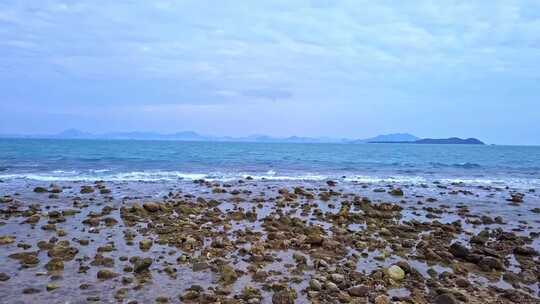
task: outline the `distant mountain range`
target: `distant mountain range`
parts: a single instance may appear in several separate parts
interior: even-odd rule
[[[372,141],[368,143],[398,143],[419,144],[458,144],[481,145],[486,145],[483,142],[475,138],[471,138],[463,139],[455,137],[450,138],[438,139],[427,138],[410,141]]]
[[[362,143],[383,142],[411,142],[421,139],[413,135],[406,133],[392,133],[394,134],[379,135],[371,138],[354,140],[350,142],[353,143]]]
[[[154,132],[115,132],[98,134],[94,134],[74,129],[69,129],[56,134],[21,135],[5,134],[0,136],[4,138],[35,138],[58,139],[95,139],[118,140],[165,140],[188,141],[205,141],[228,142],[251,142],[274,143],[341,143],[354,144],[377,143],[456,143],[455,140],[468,141],[463,143],[477,144],[475,141],[481,142],[473,138],[464,140],[456,138],[444,139],[421,139],[413,135],[406,133],[399,133],[380,135],[371,138],[363,139],[356,139],[321,137],[301,137],[297,136],[283,137],[273,137],[266,135],[253,135],[244,137],[214,136],[210,136],[202,135],[192,131],[188,131],[165,134]]]

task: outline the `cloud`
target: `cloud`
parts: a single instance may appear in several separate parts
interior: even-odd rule
[[[270,88],[262,88],[260,89],[253,89],[242,92],[243,95],[248,97],[252,97],[260,99],[266,99],[274,101],[278,100],[289,99],[293,96],[292,92],[286,90]]]
[[[152,105],[156,104],[201,105],[241,103],[250,104],[284,100],[317,108],[324,104],[348,104],[350,111],[362,111],[365,107],[380,104],[380,109],[397,108],[413,99],[417,108],[456,101],[481,103],[487,106],[508,92],[520,92],[523,100],[533,99],[538,89],[538,52],[540,41],[540,3],[525,0],[463,1],[403,1],[389,0],[377,1],[357,0],[331,1],[323,0],[219,2],[207,0],[191,1],[128,1],[52,0],[32,1],[0,0],[0,87],[3,99],[20,105],[50,107],[70,105]],[[472,100],[470,92],[477,92],[480,87],[483,91]]]

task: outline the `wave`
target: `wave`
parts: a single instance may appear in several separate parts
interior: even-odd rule
[[[150,171],[114,172],[109,169],[94,169],[82,172],[74,171],[55,170],[50,172],[6,174],[0,174],[0,180],[29,180],[51,182],[74,182],[81,181],[92,182],[97,181],[120,182],[129,182],[190,181],[203,179],[210,181],[233,181],[249,177],[255,180],[264,181],[314,181],[337,180],[347,183],[364,183],[371,184],[386,183],[409,184],[425,184],[437,181],[444,184],[459,183],[467,185],[488,185],[499,186],[506,185],[519,188],[534,187],[540,187],[540,179],[536,178],[498,177],[447,177],[423,175],[394,175],[390,174],[386,176],[378,175],[344,175],[340,173],[332,174],[326,174],[299,172],[284,174],[279,174],[273,170],[259,173],[235,172],[224,173],[220,172],[203,173],[174,171],[162,171],[156,170]]]
[[[436,162],[432,162],[431,165],[436,168],[446,168],[451,167],[451,168],[470,169],[478,169],[483,167],[479,164],[467,162],[463,163],[451,164],[440,163]]]

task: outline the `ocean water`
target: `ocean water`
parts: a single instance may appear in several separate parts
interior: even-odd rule
[[[191,142],[167,141],[135,141],[24,139],[0,139],[0,180],[6,181],[22,179],[44,181],[163,181],[204,179],[213,180],[232,180],[248,176],[258,179],[277,180],[313,180],[340,179],[346,181],[423,183],[435,181],[444,182],[463,182],[473,184],[493,184],[527,188],[540,187],[540,146],[424,145],[406,144],[313,144],[267,143]]]

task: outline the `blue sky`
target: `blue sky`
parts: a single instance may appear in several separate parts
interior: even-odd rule
[[[50,133],[73,127],[94,132],[139,130],[165,132],[192,130],[205,134],[236,136],[254,134],[345,137],[360,138],[389,132],[409,132],[422,137],[475,136],[491,143],[540,144],[540,1],[499,1],[333,1],[327,0],[289,1],[9,1],[0,1],[0,133]]]

